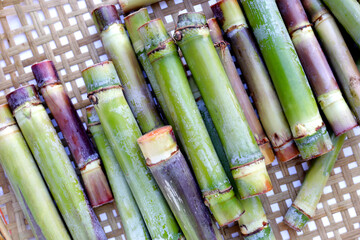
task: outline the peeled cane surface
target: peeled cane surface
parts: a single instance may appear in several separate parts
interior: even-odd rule
[[[92,64],[107,59],[94,25],[89,14],[93,9],[101,4],[115,4],[119,7],[117,0],[105,0],[101,3],[94,0],[81,1],[57,0],[41,1],[17,1],[3,1],[0,5],[0,36],[5,40],[4,45],[0,44],[2,70],[0,70],[0,102],[5,104],[5,94],[9,92],[11,87],[15,87],[33,80],[33,76],[29,67],[34,63],[44,60],[46,55],[52,60],[59,71],[60,79],[84,122],[86,114],[85,109],[89,102],[86,96],[86,90],[79,71]],[[273,192],[266,197],[262,198],[264,207],[275,235],[277,239],[312,239],[317,236],[327,240],[332,234],[337,235],[344,239],[359,235],[360,231],[356,226],[359,221],[358,212],[360,212],[359,197],[356,192],[359,184],[356,177],[360,175],[357,165],[359,161],[358,144],[360,140],[358,127],[350,133],[340,156],[330,177],[326,190],[321,199],[314,221],[304,228],[303,234],[299,235],[294,231],[288,228],[281,220],[288,208],[287,204],[290,198],[294,200],[299,189],[299,184],[304,177],[308,165],[298,160],[293,160],[285,164],[275,163],[267,168],[274,187]],[[6,177],[1,169],[0,174],[0,193],[1,209],[6,217],[9,229],[15,239],[30,239],[32,234],[27,221],[23,220],[24,216]],[[151,19],[162,18],[169,32],[175,29],[176,16],[181,10],[194,11],[203,11],[208,19],[213,17],[210,7],[216,1],[200,0],[166,0],[155,4],[149,10]],[[117,212],[115,202],[95,209],[97,215],[109,238],[121,239],[124,233],[120,216]],[[221,229],[225,239],[240,240],[238,223]],[[343,221],[334,222],[340,214]],[[351,210],[356,213],[350,215]]]

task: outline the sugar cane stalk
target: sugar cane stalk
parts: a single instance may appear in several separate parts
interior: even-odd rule
[[[219,135],[228,159],[237,188],[241,197],[245,198],[265,193],[271,190],[272,186],[266,168],[264,158],[259,148],[247,122],[244,114],[234,92],[224,69],[211,40],[209,30],[206,26],[205,15],[198,13],[179,14],[177,26],[174,37],[182,52],[192,73],[213,121]]]
[[[297,231],[301,231],[308,221],[314,217],[316,209],[316,207],[319,202],[324,188],[330,175],[341,149],[346,137],[346,133],[338,137],[334,137],[334,143],[335,147],[333,151],[326,154],[314,160],[310,169],[307,173],[305,177],[304,181],[298,194],[295,200],[292,205],[288,210],[285,216],[284,222],[292,228]]]
[[[277,4],[287,27],[303,67],[317,98],[317,100],[336,136],[340,135],[354,128],[357,124],[352,113],[344,99],[330,67],[323,52],[319,43],[316,38],[300,0],[276,0]]]
[[[154,102],[146,83],[141,69],[127,34],[114,5],[110,5],[97,8],[92,13],[93,18],[98,30],[105,49],[109,57],[113,62],[122,84],[124,88],[124,93],[127,101],[143,133],[148,132],[158,127],[163,125],[162,121],[158,113]]]
[[[142,135],[140,130],[123,94],[121,85],[112,62],[105,62],[95,65],[83,70],[82,74],[87,88],[89,98],[95,108],[106,136],[110,143],[112,149],[129,185],[152,239],[180,239],[182,235],[179,227],[167,204],[150,172],[147,168],[139,147],[136,140]]]
[[[176,142],[174,133],[171,126],[164,126],[164,127],[154,130],[138,139],[138,143],[146,160],[146,164],[157,182],[162,192],[181,227],[186,238],[194,240],[207,239],[217,239],[215,231],[216,226],[212,224],[210,213],[203,202],[200,190],[190,169]]]
[[[77,113],[76,110],[59,79],[56,69],[52,61],[46,60],[32,65],[32,70],[41,93],[54,118],[58,124],[63,135],[68,144],[69,148],[80,171],[84,182],[84,186],[90,201],[92,207],[97,207],[112,201],[113,197],[105,175],[100,165],[101,161],[93,145],[88,137],[85,129],[80,118]]]
[[[210,34],[214,44],[216,50],[224,68],[233,89],[243,111],[247,121],[258,145],[265,159],[266,165],[271,164],[275,160],[275,156],[270,144],[269,140],[265,134],[260,122],[251,103],[238,72],[234,63],[229,49],[228,48],[228,43],[224,41],[221,31],[218,24],[217,25],[216,19],[212,18],[207,21],[210,30]]]
[[[355,115],[359,124],[360,122],[360,73],[340,31],[333,17],[320,0],[302,0],[302,4],[309,15],[319,38],[334,70],[335,75],[339,81],[347,101],[349,104],[351,109]]]
[[[122,10],[126,13],[130,12],[130,11],[138,9],[138,8],[147,6],[155,3],[160,1],[162,0],[119,0],[119,4],[120,4]]]
[[[0,162],[12,184],[18,198],[24,198],[23,202],[27,205],[37,225],[39,226],[40,230],[46,239],[70,239],[70,237],[58,211],[57,210],[38,168],[15,121],[7,104],[0,105]]]
[[[308,160],[324,154],[333,148],[331,140],[324,123],[321,117],[315,100],[298,57],[295,50],[277,7],[275,1],[257,0],[241,0],[245,12],[256,38],[273,82],[286,117],[288,121],[294,138],[301,155],[303,159]]]
[[[229,39],[236,58],[255,104],[263,127],[275,151],[278,160],[283,162],[288,161],[296,157],[299,153],[294,141],[287,121],[272,83],[268,72],[262,58],[256,42],[247,24],[241,8],[236,0],[222,0],[211,6],[215,16]],[[210,31],[215,33],[219,31]],[[209,24],[210,30],[212,25]],[[220,32],[216,35],[220,36]],[[214,23],[213,21],[208,23]]]
[[[168,34],[161,19],[156,19],[145,24],[138,29],[141,37],[146,47],[147,53],[154,69],[161,90],[173,118],[175,124],[175,128],[179,133],[182,143],[186,150],[198,183],[202,192],[205,202],[210,209],[220,226],[223,226],[238,219],[242,213],[242,209],[240,204],[236,197],[228,179],[220,163],[210,138],[192,95],[184,69],[174,42]]]
[[[355,0],[323,0],[323,1],[341,24],[343,25],[346,30],[356,43],[360,48],[360,30],[359,32],[360,26],[360,3]]]
[[[105,135],[98,116],[94,107],[88,107],[86,110],[87,114],[88,126],[103,162],[111,187],[116,205],[121,219],[123,229],[124,229],[127,240],[138,240],[151,239],[148,233],[144,222],[135,200],[127,183],[123,172],[120,167],[112,150],[109,142]]]
[[[10,108],[15,117],[17,122],[49,188],[69,230],[73,238],[78,239],[106,239],[106,236],[94,212],[90,206],[74,169],[44,107],[43,107],[33,84],[15,90],[6,96]],[[50,224],[48,218],[46,224]]]

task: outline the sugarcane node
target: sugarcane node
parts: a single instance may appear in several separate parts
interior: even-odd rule
[[[28,102],[33,105],[36,105],[41,104],[35,85],[31,84],[26,86],[20,87],[9,93],[6,96],[7,101],[12,112],[14,114],[18,108],[25,104],[27,102]]]
[[[255,160],[251,162],[249,162],[245,164],[238,166],[236,166],[229,169],[232,170],[233,170],[245,167],[255,163],[259,161],[261,161],[265,159],[266,158],[262,157],[260,158]]]
[[[98,104],[98,98],[93,94],[89,95],[88,96],[88,97],[91,103],[94,105]]]
[[[172,41],[172,38],[168,38],[168,39],[164,41],[159,43],[158,47],[148,52],[147,55],[149,56],[153,54],[162,50],[166,49],[166,44]]]
[[[36,81],[39,88],[42,88],[48,85],[55,84],[61,84],[59,77],[54,64],[53,61],[49,60],[43,60],[45,61],[38,62],[32,65],[31,68]]]
[[[177,31],[174,33],[174,37],[175,41],[181,41],[182,39],[182,35],[181,31]]]
[[[228,42],[225,41],[222,41],[214,43],[214,47],[226,48],[226,47],[230,45]]]
[[[292,38],[293,36],[295,33],[295,32],[305,30],[303,29],[310,27],[311,29],[313,25],[314,24],[311,23],[307,24],[303,26],[299,27],[295,29],[290,32],[289,33]]]
[[[263,226],[257,229],[253,232],[248,234],[246,234],[242,232],[242,234],[244,237],[248,237],[256,234],[260,232],[266,227],[270,224],[269,223],[263,222]],[[244,225],[242,225],[239,227],[244,226],[245,226],[246,230],[248,228]]]

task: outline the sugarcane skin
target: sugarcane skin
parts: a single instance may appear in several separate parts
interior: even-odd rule
[[[16,110],[14,114],[21,130],[39,166],[61,213],[72,236],[77,239],[106,239],[105,233],[103,232],[94,212],[90,207],[84,193],[77,176],[51,122],[43,106],[41,105],[32,105],[26,103]],[[61,176],[61,183],[59,181]]]
[[[122,10],[126,13],[141,7],[147,6],[155,3],[160,1],[162,0],[119,0],[119,4],[120,4]]]
[[[329,151],[332,147],[331,141],[326,129],[324,133],[318,131],[322,129],[323,123],[317,105],[306,77],[289,35],[283,22],[277,7],[275,1],[253,0],[241,0],[244,9],[258,42],[277,92],[285,114],[290,125],[291,130],[301,154],[304,159],[310,159],[318,155]],[[283,46],[279,49],[277,46]],[[296,81],[290,79],[297,79]]]
[[[150,239],[149,233],[148,233],[140,212],[122,171],[111,148],[110,144],[105,135],[104,131],[100,123],[97,125],[90,125],[89,129],[93,137],[104,165],[111,187],[114,197],[117,208],[122,221],[122,226],[125,232],[126,238],[130,240],[135,240]]]
[[[112,62],[104,62],[84,70],[82,74],[86,84],[87,89],[89,93],[89,97],[95,108],[105,133],[108,139],[119,164],[125,175],[127,181],[132,191],[152,239],[179,239],[182,235],[180,230],[168,206],[150,172],[145,165],[145,161],[137,144],[137,139],[142,135],[136,121],[124,96]]]
[[[53,202],[41,175],[21,133],[15,122],[11,125],[0,129],[0,159],[2,166],[11,182],[15,193],[21,204],[22,201],[25,209],[25,204],[30,211],[45,239],[71,239],[63,222]],[[29,215],[26,210],[24,214]],[[36,232],[34,234],[36,237]]]
[[[108,56],[112,59],[124,89],[125,96],[130,106],[135,117],[136,118],[143,133],[145,133],[163,125],[162,121],[157,111],[153,100],[145,81],[144,77],[129,39],[122,24],[118,23],[114,23],[107,28],[106,30],[102,31],[100,35]]]

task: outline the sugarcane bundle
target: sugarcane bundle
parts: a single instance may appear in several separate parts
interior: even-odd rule
[[[351,109],[355,115],[359,124],[360,122],[360,73],[342,35],[333,17],[320,0],[301,0],[304,7],[310,17],[323,48],[333,68],[338,81],[339,81],[347,101],[349,104]]]
[[[243,111],[250,128],[261,151],[265,159],[266,165],[271,164],[275,160],[275,156],[268,138],[265,134],[261,124],[252,105],[238,73],[230,52],[228,48],[228,43],[224,41],[221,31],[218,24],[217,25],[216,19],[212,18],[207,21],[208,26],[210,31],[210,35],[222,64],[237,98]]]
[[[336,136],[340,135],[354,128],[357,124],[352,113],[344,99],[330,67],[318,41],[317,40],[305,12],[300,0],[276,0],[280,12],[287,27],[303,67],[317,98],[317,100],[331,127]]]
[[[154,70],[148,57],[145,48],[145,46],[141,39],[137,30],[141,26],[147,22],[150,21],[150,17],[146,8],[143,8],[131,14],[130,14],[124,18],[126,28],[129,34],[133,47],[138,59],[147,75],[149,81],[159,103],[164,113],[166,119],[170,125],[174,126],[173,120],[172,120],[170,111],[168,109],[167,104],[162,94],[154,72]]]
[[[188,13],[179,15],[174,37],[184,56],[211,116],[220,138],[229,162],[236,185],[241,198],[245,198],[265,193],[271,190],[272,186],[267,172],[264,158],[259,148],[247,122],[245,116],[215,49],[211,40],[209,30],[206,26],[206,20],[204,15],[200,13]]]
[[[288,123],[286,119],[266,68],[255,40],[247,24],[241,8],[236,0],[222,0],[211,6],[216,18],[229,39],[236,58],[238,62],[247,85],[250,91],[259,115],[260,120],[269,139],[275,151],[278,160],[283,162],[288,161],[296,157],[299,153],[292,136]]]
[[[73,238],[78,239],[106,239],[106,236],[94,212],[90,206],[79,180],[53,125],[36,92],[34,85],[29,85],[15,90],[6,95],[9,106],[37,163],[55,201]]]
[[[183,145],[186,150],[198,183],[202,192],[206,204],[210,209],[220,226],[223,226],[238,219],[243,211],[239,202],[236,198],[230,183],[220,163],[210,138],[195,102],[183,67],[176,46],[174,42],[167,32],[162,21],[159,18],[146,23],[138,29],[141,37],[145,45],[147,53],[155,72],[160,88],[173,119],[175,125],[174,127],[179,134]]]
[[[127,13],[133,10],[135,10],[141,7],[147,6],[153,4],[157,2],[159,2],[162,0],[119,0],[119,2],[120,6],[124,13]]]
[[[135,200],[127,183],[123,172],[120,167],[112,150],[109,142],[105,135],[98,116],[94,107],[88,107],[86,110],[87,114],[88,126],[96,145],[102,160],[114,197],[115,202],[121,219],[122,227],[124,229],[125,235],[127,240],[138,240],[151,239],[148,233],[144,222]]]
[[[106,61],[92,66],[82,71],[88,93],[88,97],[94,106],[98,115],[106,136],[110,143],[111,147],[122,170],[139,208],[152,239],[182,239],[182,234],[178,225],[158,187],[150,172],[147,168],[140,149],[136,140],[142,136],[140,129],[123,94],[121,85],[112,62]]]
[[[24,205],[23,210],[27,208],[30,212],[34,221],[40,229],[40,231],[46,239],[51,239],[55,240],[60,239],[71,239],[57,209],[48,191],[45,183],[36,164],[16,123],[7,104],[4,104],[0,106],[0,162],[6,173],[8,178],[21,205]],[[35,231],[33,235],[37,235]],[[25,211],[26,216],[27,211]]]
[[[330,151],[333,147],[331,140],[324,123],[321,117],[315,100],[301,64],[286,28],[276,5],[275,1],[259,0],[241,0],[246,15],[253,30],[274,85],[297,146],[303,159],[308,160],[324,154]]]
[[[76,164],[80,171],[86,192],[92,207],[97,207],[112,201],[113,197],[105,175],[100,165],[101,161],[93,145],[88,137],[85,129],[80,118],[77,113],[76,110],[59,79],[56,69],[52,61],[46,60],[32,65],[32,70],[38,85],[40,92],[44,99],[59,127],[63,135],[74,158]]]
[[[355,0],[323,0],[323,1],[334,15],[337,19],[343,26],[356,43],[359,48],[360,46],[360,30],[359,32],[360,26],[360,3]]]
[[[110,5],[97,8],[92,13],[93,18],[98,30],[105,49],[108,56],[113,62],[123,87],[124,87],[124,94],[129,105],[139,125],[142,132],[145,133],[163,125],[162,121],[158,113],[153,99],[145,81],[142,71],[127,34],[114,5]]]
[[[285,216],[284,221],[290,227],[297,231],[301,231],[308,221],[314,217],[317,205],[319,202],[324,188],[330,176],[332,170],[345,140],[347,134],[343,134],[338,137],[333,136],[333,141],[335,146],[334,150],[312,161],[312,165],[306,175],[301,187],[300,191],[292,205],[288,210]]]
[[[203,239],[210,240],[223,239],[217,238],[216,234],[217,228],[212,222],[209,210],[204,204],[199,188],[193,175],[185,159],[177,145],[173,131],[171,126],[165,126],[152,131],[138,139],[138,143],[146,160],[146,164],[152,173],[177,220],[186,238],[186,239],[197,240]]]

